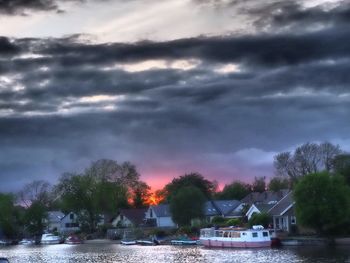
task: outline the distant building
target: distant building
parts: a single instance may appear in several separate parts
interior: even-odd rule
[[[50,211],[49,210],[48,215],[46,222],[47,227],[47,231],[52,232],[56,231],[59,232],[60,232],[61,228],[61,219],[66,215],[60,211]]]
[[[259,192],[253,192],[249,194],[241,200],[242,203],[247,205],[258,204],[275,204],[288,194],[291,191],[288,189],[284,189],[276,192],[272,191],[266,191],[261,193]]]
[[[145,224],[146,213],[148,209],[146,208],[142,208],[138,209],[121,209],[119,215],[112,221],[112,225],[115,227],[134,227],[141,226]]]
[[[145,221],[146,225],[150,226],[163,227],[176,227],[176,225],[173,221],[171,217],[169,205],[167,204],[162,204],[154,206],[150,206],[146,212],[145,217]]]
[[[61,228],[59,232],[62,234],[68,234],[73,233],[80,230],[79,222],[78,221],[78,217],[75,213],[71,212],[67,214],[61,219]]]
[[[207,201],[205,204],[205,215],[207,222],[211,222],[212,218],[216,216],[221,216],[227,218],[237,218],[242,217],[242,212],[243,206],[241,202],[237,200],[210,200],[212,201]]]

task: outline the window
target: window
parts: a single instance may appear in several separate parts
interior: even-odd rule
[[[73,220],[74,220],[74,214],[72,212],[70,215],[70,219]]]
[[[263,237],[268,237],[268,232],[263,232]]]
[[[231,235],[232,238],[240,238],[240,232],[232,232]],[[245,235],[245,233],[242,233],[242,235]]]
[[[296,224],[296,217],[295,216],[291,216],[291,224]]]
[[[252,235],[253,239],[254,238],[258,237],[258,233],[257,232],[253,232]]]

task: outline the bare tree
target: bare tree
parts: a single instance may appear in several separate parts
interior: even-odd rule
[[[277,154],[274,158],[274,164],[277,176],[288,176],[294,182],[296,178],[312,173],[316,173],[324,170],[328,171],[332,170],[333,159],[338,155],[342,153],[341,149],[338,145],[334,145],[328,142],[325,142],[320,144],[314,143],[306,143],[296,148],[295,153],[289,152],[284,152]]]
[[[32,203],[37,202],[45,206],[49,206],[51,197],[50,199],[51,186],[47,181],[41,180],[36,180],[24,186],[24,187],[18,194],[18,196],[20,200],[25,206],[30,207]]]

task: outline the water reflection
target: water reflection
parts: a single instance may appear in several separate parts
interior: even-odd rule
[[[123,246],[116,244],[85,244],[81,245],[20,246],[6,247],[0,248],[0,256],[8,257],[12,263],[44,263],[48,262],[67,263],[89,263],[104,262],[108,263],[115,262],[123,262],[148,263],[152,262],[183,263],[206,262],[211,263],[220,262],[259,262],[263,263],[282,262],[301,262],[310,263],[319,262],[323,263],[334,262],[350,262],[350,250],[346,247],[329,248],[321,247],[303,247],[283,249],[207,249],[200,247],[185,247],[163,246],[150,247],[134,246]]]

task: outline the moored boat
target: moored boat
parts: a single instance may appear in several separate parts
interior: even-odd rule
[[[269,231],[264,229],[262,226],[253,226],[253,229],[235,228],[220,228],[222,229],[209,228],[201,229],[200,241],[203,246],[209,247],[232,248],[252,248],[271,247],[271,239]]]
[[[41,238],[41,244],[57,244],[61,243],[61,238],[58,236],[51,234],[43,234]]]
[[[171,244],[174,245],[197,245],[197,243],[198,239],[192,239],[186,236],[185,237],[181,237],[176,239],[171,240]]]
[[[119,242],[123,245],[136,245],[137,244],[136,240],[121,240],[121,242]]]
[[[17,244],[24,245],[31,245],[35,244],[35,240],[29,239],[23,239]]]
[[[77,236],[75,235],[71,235],[67,237],[65,241],[65,244],[82,244],[83,242],[84,241]]]

